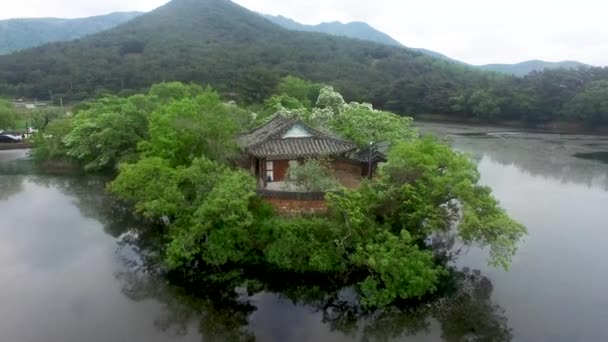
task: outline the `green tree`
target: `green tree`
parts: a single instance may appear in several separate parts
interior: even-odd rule
[[[45,129],[51,121],[56,120],[65,116],[66,114],[63,108],[51,107],[47,108],[38,108],[33,111],[31,118],[31,122],[29,122],[30,126],[36,129]]]
[[[350,103],[344,106],[342,110],[329,124],[332,130],[339,134],[343,137],[351,140],[361,147],[365,147],[371,142],[386,142],[393,143],[401,141],[413,139],[417,136],[417,131],[412,125],[412,119],[404,116],[398,116],[392,113],[383,111],[376,110],[369,104]]]
[[[327,218],[317,217],[311,218],[295,217],[293,218],[276,218],[262,222],[260,231],[266,246],[263,250],[266,262],[281,269],[293,271],[301,273],[308,272],[331,274],[346,272],[349,267],[348,252],[341,246],[337,248],[336,242],[344,239],[344,231],[342,226]]]
[[[46,127],[33,135],[31,139],[33,145],[32,148],[32,156],[35,162],[40,163],[47,161],[69,160],[71,159],[68,155],[69,150],[64,143],[65,136],[69,134],[73,127],[73,120],[70,118],[62,118],[50,122]]]
[[[608,81],[598,81],[592,83],[583,91],[572,98],[565,106],[563,110],[563,114],[566,118],[586,121],[592,123],[608,122]]]
[[[296,99],[305,107],[309,109],[316,103],[318,96],[323,85],[317,83],[313,83],[293,76],[285,76],[279,83],[277,87],[277,94],[284,94]]]
[[[304,106],[299,100],[294,97],[284,94],[279,95],[274,95],[266,100],[264,102],[264,110],[270,115],[283,111],[304,108]]]
[[[171,161],[174,166],[189,164],[195,158],[204,155],[212,159],[225,161],[234,156],[237,151],[234,135],[240,131],[243,123],[249,120],[249,114],[234,105],[223,103],[214,91],[207,89],[205,92],[193,98],[184,98],[178,101],[173,101],[161,106],[151,114],[149,132],[149,138],[139,144],[139,149],[146,156],[157,156]]]
[[[369,268],[370,274],[364,281],[359,284],[359,288],[362,293],[362,305],[369,307],[386,307],[397,299],[404,299],[419,298],[426,294],[435,292],[440,276],[446,271],[435,263],[433,253],[428,250],[420,250],[410,235],[406,230],[402,230],[400,234],[395,235],[387,231],[381,231],[373,236],[369,242],[361,243],[352,257],[355,264]]]
[[[336,115],[340,113],[343,109],[345,103],[344,99],[341,94],[335,91],[333,87],[330,86],[326,86],[321,89],[316,103],[316,107],[323,109],[327,108],[332,110]]]
[[[0,99],[0,129],[9,129],[16,128],[17,120],[17,114],[13,105],[8,101]]]
[[[68,150],[68,155],[82,162],[86,171],[98,171],[106,169],[113,169],[122,159],[134,159],[137,144],[148,135],[148,111],[155,106],[145,95],[136,95],[129,98],[107,97],[90,104],[89,108],[74,115],[72,131],[63,139]]]
[[[255,183],[251,176],[243,171],[226,171],[217,177],[217,183],[204,195],[204,199],[195,210],[190,218],[178,223],[172,230],[171,240],[167,248],[167,262],[170,267],[175,268],[190,264],[200,258],[208,264],[216,267],[231,262],[243,262],[251,257],[251,228],[254,222],[254,218],[250,208],[251,203],[254,196]]]
[[[501,112],[501,100],[488,91],[481,89],[472,93],[468,99],[467,104],[473,114],[477,117],[483,119],[492,119],[498,116]]]
[[[168,161],[157,157],[142,158],[136,164],[121,164],[118,169],[119,173],[117,178],[108,186],[108,190],[112,193],[129,202],[134,203],[136,211],[151,220],[159,220],[165,217],[171,219],[178,217],[181,212],[187,205],[185,201],[185,197],[180,188],[181,175],[178,170],[171,168]]]
[[[509,218],[496,199],[492,197],[490,189],[479,184],[479,174],[474,164],[467,156],[454,151],[449,147],[429,138],[396,145],[389,153],[388,162],[382,170],[382,174],[374,186],[381,190],[375,210],[377,214],[381,214],[385,223],[390,224],[394,233],[406,229],[414,238],[423,239],[432,233],[455,229],[465,243],[474,244],[490,248],[490,263],[507,268],[511,257],[515,254],[518,243],[526,233],[526,228]]]
[[[315,158],[310,158],[301,163],[297,161],[290,161],[285,180],[287,190],[288,189],[295,189],[307,192],[323,192],[335,189],[339,187],[339,183],[333,174],[332,169],[328,166],[329,161]]]
[[[187,85],[183,83],[177,82],[167,82],[153,85],[150,89],[149,96],[156,97],[163,102],[169,102],[173,100],[180,100],[184,98],[192,98],[203,94],[210,90],[204,88],[199,85],[191,83]]]

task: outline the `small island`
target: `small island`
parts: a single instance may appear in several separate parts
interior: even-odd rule
[[[455,244],[478,245],[489,250],[489,263],[506,269],[527,229],[508,217],[488,188],[479,184],[479,175],[473,161],[435,138],[419,136],[410,118],[375,109],[368,103],[347,102],[331,87],[286,76],[278,87],[277,93],[260,104],[243,107],[225,101],[211,88],[173,82],[153,85],[148,92],[127,97],[107,96],[77,106],[73,115],[54,119],[34,137],[32,156],[37,162],[75,165],[87,172],[112,174],[106,190],[135,213],[148,229],[162,232],[162,267],[172,281],[190,286],[233,291],[237,286],[256,292],[256,277],[264,276],[296,283],[330,284],[335,287],[352,289],[363,309],[374,310],[394,305],[415,305],[440,293],[453,275],[450,265]],[[287,205],[281,199],[296,200],[305,204]]]

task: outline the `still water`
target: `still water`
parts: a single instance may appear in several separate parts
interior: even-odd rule
[[[492,128],[423,124],[420,131],[444,137],[458,149],[470,153],[478,161],[483,183],[490,186],[510,215],[527,226],[529,233],[508,271],[486,267],[484,251],[472,248],[458,260],[458,266],[478,270],[466,273],[472,284],[468,292],[437,310],[364,316],[348,305],[347,293],[328,296],[290,290],[253,295],[239,294],[237,300],[219,304],[212,300],[191,297],[149,272],[141,255],[146,251],[129,242],[137,238],[130,232],[134,225],[125,213],[115,210],[103,192],[104,180],[100,178],[46,176],[31,174],[25,151],[0,151],[0,341],[14,342],[131,341],[211,341],[216,340],[305,341],[395,340],[420,341],[460,340],[517,341],[608,341],[608,167],[602,152],[608,152],[608,137],[510,132]]]

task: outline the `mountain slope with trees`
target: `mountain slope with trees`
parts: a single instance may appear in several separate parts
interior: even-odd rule
[[[484,70],[493,71],[506,74],[518,76],[524,76],[536,71],[541,71],[553,69],[577,69],[581,67],[591,67],[588,65],[580,62],[574,61],[548,62],[540,60],[532,60],[514,64],[490,64],[477,66]]]
[[[313,32],[319,32],[339,36],[370,41],[383,44],[400,47],[406,47],[398,41],[393,38],[389,35],[376,29],[365,22],[355,22],[343,23],[335,21],[321,23],[317,25],[305,25],[283,16],[262,15],[267,19],[278,25],[290,30]],[[421,48],[413,48],[407,47],[428,56],[446,60],[447,61],[462,63],[437,52]]]
[[[164,6],[136,18],[116,28],[70,42],[56,43],[0,57],[0,94],[44,98],[61,98],[65,101],[78,101],[109,93],[131,94],[163,81],[177,81],[211,85],[226,99],[245,104],[259,104],[273,94],[280,79],[288,75],[315,82],[331,85],[347,99],[368,102],[381,109],[408,115],[439,113],[485,121],[522,121],[533,123],[566,119],[594,125],[607,122],[602,97],[608,74],[608,68],[558,69],[532,73],[522,78],[490,72],[428,56],[414,50],[320,33],[287,30],[242,7],[227,0],[174,0]],[[590,97],[595,102],[579,111]]]
[[[362,22],[351,22],[347,23],[333,22],[326,22],[316,25],[305,25],[284,16],[262,15],[267,19],[278,25],[290,30],[327,33],[333,35],[371,41],[392,46],[407,47],[402,44],[387,34],[378,30],[366,23]],[[538,60],[531,60],[519,63],[511,64],[502,64],[470,65],[470,66],[484,70],[522,77],[536,71],[542,71],[546,69],[576,69],[580,67],[590,67],[589,65],[575,61],[549,62]],[[466,64],[466,63],[453,59],[438,52],[421,48],[409,48],[425,55],[456,63]]]
[[[42,45],[47,43],[72,40],[109,29],[128,21],[141,14],[140,12],[116,12],[105,15],[74,19],[48,18],[14,19],[0,20],[0,55],[6,54],[25,49]]]
[[[175,0],[162,7],[140,16],[117,28],[71,42],[51,44],[0,58],[0,93],[23,96],[49,97],[50,91],[69,100],[89,98],[105,91],[137,90],[148,87],[155,82],[172,80],[212,85],[227,97],[246,102],[259,102],[270,95],[281,76],[292,75],[314,81],[332,84],[349,99],[359,99],[403,113],[449,111],[448,99],[456,94],[459,89],[478,86],[497,76],[454,65],[407,49],[311,32],[288,31],[270,22],[257,14],[226,0]]]

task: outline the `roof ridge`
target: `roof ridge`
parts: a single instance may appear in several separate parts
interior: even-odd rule
[[[279,118],[284,119],[289,119],[280,113],[277,113],[268,121],[264,123],[258,125],[246,131],[239,134],[240,135],[246,135],[254,132],[276,120]]]
[[[243,147],[250,150],[271,141],[289,140],[289,141],[310,139],[331,141],[335,143],[356,147],[355,143],[351,141],[335,135],[330,132],[315,128],[297,116],[291,117],[286,117],[279,111],[272,119],[264,124],[258,126],[245,133],[240,134]],[[284,138],[285,134],[296,125],[300,125],[312,135],[308,137],[302,137]]]
[[[301,124],[314,133],[319,136],[336,141],[341,142],[354,144],[352,141],[339,137],[334,136],[319,129],[313,127],[300,118],[296,117],[295,117],[291,119],[294,121],[291,127],[297,123]],[[282,131],[280,131],[276,133],[278,134],[273,134],[269,139],[271,139],[278,135]]]

